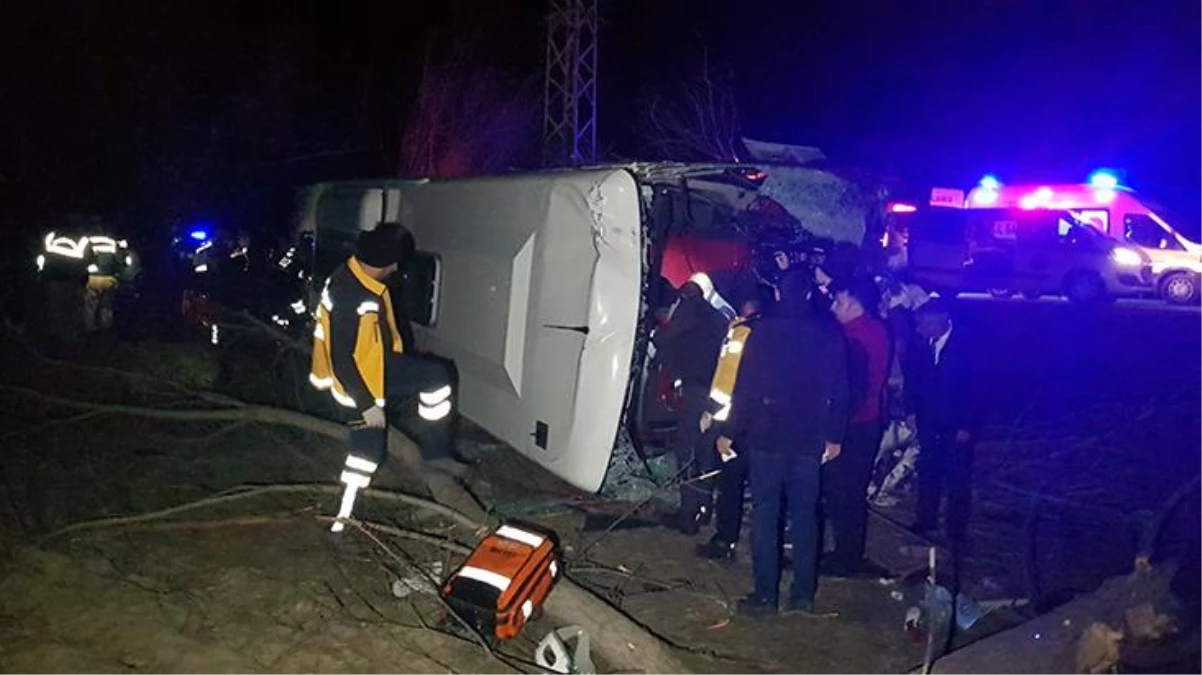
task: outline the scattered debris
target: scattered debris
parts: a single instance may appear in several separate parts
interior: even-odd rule
[[[597,672],[590,656],[589,640],[587,632],[579,625],[570,625],[548,632],[535,649],[535,663],[553,673],[569,673],[585,675],[592,675]],[[569,655],[567,643],[572,639],[576,640],[575,650]],[[628,645],[633,649],[634,645]]]
[[[1136,640],[1157,641],[1178,631],[1174,619],[1170,615],[1159,613],[1149,601],[1127,609],[1125,613],[1125,622],[1130,636]]]
[[[1116,672],[1119,661],[1121,643],[1124,637],[1123,633],[1114,630],[1103,622],[1094,622],[1085,630],[1077,641],[1076,656],[1076,672],[1095,674]]]
[[[442,562],[434,560],[424,572],[419,570],[412,570],[407,574],[393,581],[391,588],[392,594],[398,598],[405,598],[415,593],[431,594],[436,591],[430,579],[440,579],[443,572]]]

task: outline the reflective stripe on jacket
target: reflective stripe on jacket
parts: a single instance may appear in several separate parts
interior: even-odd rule
[[[716,421],[726,421],[730,415],[735,385],[737,381],[739,367],[746,342],[752,331],[752,319],[735,318],[731,323],[721,347],[711,386],[709,409]]]
[[[357,259],[352,256],[330,276],[325,285],[316,313],[310,382],[319,390],[328,390],[340,405],[360,411],[385,404],[385,357],[387,353],[400,354],[404,351],[403,339],[396,326],[390,294],[386,285],[368,276]]]

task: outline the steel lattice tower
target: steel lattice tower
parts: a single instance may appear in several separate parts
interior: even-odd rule
[[[549,0],[544,103],[544,144],[551,164],[579,164],[595,160],[597,152],[597,85],[598,21],[597,0]]]

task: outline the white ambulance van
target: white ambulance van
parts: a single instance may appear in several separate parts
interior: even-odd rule
[[[1070,210],[1081,220],[1085,221],[1110,238],[1125,245],[1138,247],[1149,257],[1156,291],[1167,301],[1177,304],[1195,304],[1202,295],[1202,245],[1188,239],[1175,230],[1163,209],[1154,208],[1148,201],[1129,188],[1122,186],[1113,174],[1101,170],[1094,173],[1087,184],[1037,185],[1007,185],[988,175],[967,196],[963,203],[965,209],[1037,209]]]

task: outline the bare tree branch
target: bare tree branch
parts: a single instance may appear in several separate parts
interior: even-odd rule
[[[468,61],[465,45],[457,44],[448,59],[438,63],[427,53],[417,95],[409,111],[400,149],[400,171],[402,175],[418,177],[451,177],[498,172],[508,168],[528,154],[530,142],[535,138],[538,104],[532,81],[515,79],[494,68],[475,66]]]
[[[645,140],[647,150],[663,159],[740,162],[740,124],[732,89],[727,80],[715,78],[708,65],[708,58],[704,58],[699,75],[684,83],[671,97],[656,93],[646,97],[642,114],[636,124],[637,131]]]

